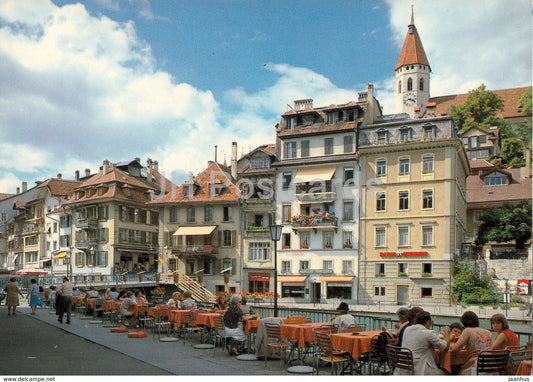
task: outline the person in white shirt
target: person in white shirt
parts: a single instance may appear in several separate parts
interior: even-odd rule
[[[195,309],[197,308],[197,304],[195,300],[192,299],[192,293],[188,291],[185,291],[183,294],[184,301],[183,299],[182,304],[182,309],[188,310],[191,309]]]
[[[415,319],[416,324],[410,326],[406,328],[403,335],[402,346],[411,350],[413,354],[414,364],[414,375],[443,375],[446,373],[437,367],[434,356],[434,349],[444,350],[448,350],[448,343],[440,339],[437,333],[431,329],[433,325],[430,313],[425,311],[420,312],[422,313],[418,313]],[[394,374],[403,374],[397,373]]]
[[[345,328],[356,326],[358,325],[355,319],[352,315],[348,314],[349,308],[348,304],[344,302],[341,302],[337,309],[339,316],[335,317],[330,320],[331,324],[335,325],[339,328],[337,332],[342,333]]]
[[[181,308],[180,293],[176,291],[172,294],[172,298],[168,300],[167,305],[170,308]]]

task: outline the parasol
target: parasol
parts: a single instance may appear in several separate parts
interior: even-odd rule
[[[26,268],[28,269],[23,269],[16,271],[16,274],[21,275],[48,275],[48,272],[42,269],[34,268]]]

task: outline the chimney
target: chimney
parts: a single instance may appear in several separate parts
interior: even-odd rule
[[[107,174],[109,170],[110,164],[110,163],[108,159],[104,159],[103,164],[103,175]]]
[[[213,146],[215,147],[215,153],[214,162],[217,162],[217,145]]]
[[[20,194],[20,189],[18,186],[16,189],[16,193],[17,195]]]
[[[520,168],[520,177],[524,179],[527,178],[531,177],[531,149],[527,148],[525,154],[525,166]]]
[[[80,179],[80,172],[81,171],[77,170],[75,172],[75,181],[79,181]]]
[[[231,176],[234,178],[232,179],[237,179],[237,142],[232,142],[232,146],[231,163]]]
[[[85,176],[87,176],[85,177],[90,176],[90,171],[91,173],[90,169],[86,168],[88,169],[85,169]]]
[[[26,192],[27,190],[27,182],[22,182],[22,192]]]
[[[313,99],[303,99],[301,100],[295,100],[294,103],[294,110],[298,111],[302,110],[311,109],[313,108]]]
[[[159,171],[158,168],[158,161],[154,161],[153,164],[153,169],[158,172]]]
[[[62,178],[62,174],[60,173],[57,174],[57,179],[61,180]]]
[[[152,159],[148,158],[147,161],[147,167],[146,165],[147,171],[147,179],[150,183],[151,182],[153,178],[152,177],[153,162]]]

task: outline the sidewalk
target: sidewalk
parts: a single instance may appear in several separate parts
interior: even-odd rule
[[[264,359],[253,361],[241,361],[230,355],[221,347],[214,349],[196,349],[192,346],[198,341],[194,339],[192,344],[181,339],[177,342],[161,342],[148,331],[148,337],[139,339],[133,338],[128,338],[127,333],[111,333],[109,327],[104,327],[100,324],[91,324],[89,320],[81,320],[77,314],[73,316],[70,325],[58,323],[56,314],[45,308],[38,308],[36,315],[31,315],[30,307],[20,306],[16,311],[29,319],[36,320],[47,325],[46,330],[50,329],[69,333],[156,367],[162,369],[162,374],[193,375],[290,375],[286,370],[288,366],[280,366],[279,360],[269,360],[265,367]],[[1,305],[0,310],[1,321],[8,319],[19,319],[20,317],[7,317],[7,307]],[[53,351],[53,344],[48,344],[50,351]]]

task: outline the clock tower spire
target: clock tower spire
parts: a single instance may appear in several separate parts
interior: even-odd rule
[[[411,18],[407,33],[397,62],[395,68],[396,76],[397,104],[400,111],[409,114],[412,118],[414,115],[414,108],[420,105],[422,113],[429,99],[429,82],[431,69],[420,38],[414,23],[414,16],[413,5],[411,5]]]

